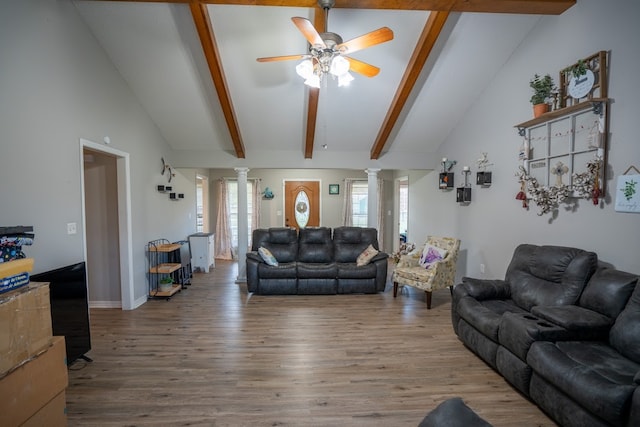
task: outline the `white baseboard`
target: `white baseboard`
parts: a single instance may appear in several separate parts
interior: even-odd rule
[[[134,304],[132,309],[135,309],[141,306],[146,303],[148,299],[146,295],[139,298],[134,301]]]
[[[122,305],[121,301],[89,301],[89,308],[120,308],[123,306]]]

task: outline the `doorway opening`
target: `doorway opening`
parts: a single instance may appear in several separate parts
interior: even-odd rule
[[[397,226],[394,231],[394,251],[397,251],[402,243],[406,243],[407,239],[408,227],[409,199],[409,182],[408,177],[402,177],[397,179],[396,180],[396,193],[397,197],[395,202],[396,210]]]
[[[200,232],[209,233],[209,196],[208,177],[200,175],[196,175],[196,232]]]
[[[87,262],[87,282],[90,308],[121,308],[125,310],[131,310],[145,302],[146,298],[136,303],[134,299],[132,257],[130,182],[129,154],[80,138],[81,186],[84,258]]]

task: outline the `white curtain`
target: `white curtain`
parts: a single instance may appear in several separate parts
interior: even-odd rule
[[[352,196],[354,179],[346,178],[345,183],[343,209],[343,220],[342,222],[344,226],[352,226],[353,222]]]
[[[251,181],[253,191],[252,192],[252,208],[251,219],[250,223],[251,231],[249,234],[249,246],[248,251],[250,251],[252,243],[252,238],[253,230],[259,228],[260,217],[261,211],[261,204],[262,194],[261,187],[259,178]]]
[[[227,181],[221,178],[217,183],[217,201],[218,209],[217,213],[215,247],[215,257],[218,259],[233,260],[232,254],[231,229],[228,219],[229,217],[229,210],[227,194]]]
[[[378,237],[379,249],[383,251],[384,245],[384,203],[383,197],[384,193],[383,182],[384,182],[382,178],[377,178],[377,199],[378,203],[377,210],[377,225]]]

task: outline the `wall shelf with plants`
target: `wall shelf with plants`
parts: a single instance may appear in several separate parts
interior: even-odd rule
[[[555,87],[553,80],[549,82],[546,75],[542,76],[536,74],[530,82],[530,86],[534,92],[530,100],[533,105],[542,101],[549,106],[549,111],[515,126],[522,134],[522,130],[535,125],[559,118],[565,115],[592,108],[596,114],[600,113],[608,102],[607,85],[607,51],[599,51],[565,68],[559,72],[559,86]]]
[[[515,199],[522,201],[523,208],[528,208],[530,200],[539,207],[538,215],[556,211],[561,203],[575,203],[578,198],[589,199],[597,206],[604,195],[604,188],[608,127],[609,102],[606,83],[607,51],[602,51],[579,61],[560,71],[558,92],[553,96],[553,110],[515,126],[523,140],[519,156],[521,163],[517,174],[521,188]]]

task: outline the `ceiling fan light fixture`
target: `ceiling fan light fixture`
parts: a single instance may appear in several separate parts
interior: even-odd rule
[[[347,72],[339,76],[338,77],[338,86],[341,87],[347,86],[351,83],[350,82],[354,80],[354,78],[347,70]]]
[[[330,73],[338,77],[345,75],[349,70],[350,66],[350,62],[340,55],[336,55],[332,60],[330,69]]]
[[[320,77],[316,74],[312,74],[307,78],[306,78],[304,83],[309,86],[315,88],[320,88]]]
[[[299,63],[296,67],[296,73],[301,77],[307,80],[314,74],[314,67],[312,62],[310,59],[306,59]]]

